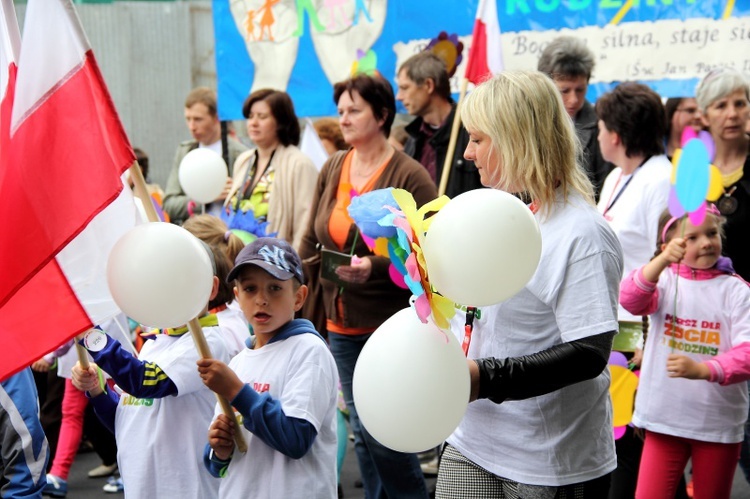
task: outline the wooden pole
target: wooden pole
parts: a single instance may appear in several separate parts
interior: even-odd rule
[[[78,360],[80,365],[83,370],[88,370],[90,364],[88,359],[87,350],[82,346],[78,342],[79,339],[84,337],[90,329],[85,332],[75,337],[74,342],[76,349]]]
[[[224,414],[228,416],[235,424],[235,433],[234,437],[235,443],[239,451],[243,453],[247,452],[247,444],[242,433],[241,428],[237,420],[235,413],[227,399],[217,394],[215,394]],[[201,357],[205,359],[212,358],[210,348],[205,338],[198,318],[193,318],[188,323],[188,327]]]
[[[133,180],[135,193],[137,197],[139,197],[143,205],[149,222],[158,222],[159,218],[153,205],[152,199],[148,192],[145,180],[143,176],[142,171],[137,161],[135,161],[131,166],[129,170],[131,179]]]
[[[443,167],[438,192],[438,196],[442,196],[446,190],[448,181],[453,164],[453,157],[455,152],[456,144],[461,123],[460,112],[461,105],[467,91],[468,85],[468,80],[463,77],[461,84],[459,96],[454,115],[449,143]]]
[[[130,168],[130,174],[134,184],[134,188],[138,197],[142,200],[149,222],[158,222],[159,219],[147,190],[146,184],[140,167],[136,161]],[[212,358],[212,354],[197,317],[188,321],[188,327],[201,357],[204,358]],[[235,424],[235,440],[238,450],[244,454],[247,450],[247,444],[245,440],[235,413],[228,401],[217,394],[217,398],[222,408],[222,410]]]

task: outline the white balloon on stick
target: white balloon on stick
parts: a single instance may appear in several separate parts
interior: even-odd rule
[[[125,314],[141,324],[159,328],[178,327],[201,315],[209,300],[212,289],[213,268],[207,251],[198,239],[186,230],[170,223],[153,222],[136,226],[119,239],[112,249],[107,264],[107,278],[110,291],[115,301]]]
[[[455,430],[464,415],[469,400],[470,382],[467,361],[454,335],[440,330],[430,319],[426,325],[421,322],[413,308],[407,308],[396,313],[381,325],[368,340],[359,355],[353,375],[353,396],[358,415],[365,429],[384,446],[403,452],[419,452],[438,446]]]
[[[422,246],[430,283],[442,295],[462,305],[478,307],[496,304],[514,295],[526,285],[536,271],[541,254],[541,234],[533,213],[524,203],[514,196],[503,191],[492,189],[476,189],[459,195],[450,201],[433,217]]]
[[[179,181],[183,190],[188,197],[199,203],[206,204],[213,202],[223,192],[228,174],[227,165],[221,156],[212,150],[204,148],[197,148],[187,153],[180,163],[178,174]]]

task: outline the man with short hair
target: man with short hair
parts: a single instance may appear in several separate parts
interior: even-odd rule
[[[218,216],[222,205],[230,187],[234,162],[239,154],[248,149],[232,137],[227,138],[228,156],[223,153],[221,137],[221,124],[218,117],[216,93],[211,89],[206,87],[197,87],[190,92],[185,101],[185,113],[186,124],[193,138],[180,144],[177,150],[174,161],[166,186],[164,200],[164,209],[169,215],[171,222],[181,225],[189,216],[188,209],[189,198],[185,194],[180,184],[178,175],[180,163],[187,153],[200,147],[212,150],[224,158],[229,157],[227,183],[225,189],[215,201],[206,205],[206,212]]]
[[[595,64],[594,55],[582,40],[569,36],[561,36],[553,40],[545,47],[539,60],[537,69],[552,78],[562,97],[565,108],[575,125],[575,130],[583,149],[583,165],[594,187],[595,195],[597,201],[605,178],[615,166],[602,159],[597,138],[597,116],[591,103],[586,100],[588,85]]]
[[[456,106],[451,97],[449,78],[444,61],[432,52],[426,51],[415,55],[406,60],[400,67],[397,74],[398,91],[396,97],[404,106],[408,112],[416,118],[405,128],[410,137],[404,146],[404,152],[421,163],[425,167],[435,183],[439,186],[447,153]],[[463,154],[469,141],[468,132],[461,126],[458,136],[445,193],[451,198],[466,191],[482,187],[478,172],[473,162],[464,159]]]

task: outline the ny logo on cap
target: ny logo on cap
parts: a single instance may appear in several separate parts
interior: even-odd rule
[[[281,247],[265,245],[257,252],[259,256],[263,257],[264,261],[270,263],[279,268],[286,270],[287,272],[294,273],[294,270],[286,259],[286,253]]]

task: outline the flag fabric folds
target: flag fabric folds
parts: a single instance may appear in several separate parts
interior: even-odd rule
[[[312,119],[308,118],[305,121],[305,125],[300,142],[299,148],[313,163],[319,171],[322,169],[324,163],[330,157],[316,131]]]
[[[475,85],[480,83],[493,74],[497,74],[503,70],[503,64],[500,26],[498,21],[496,0],[480,0],[477,10],[470,49],[465,72],[465,78]]]
[[[109,250],[124,232],[136,224],[136,213],[132,195],[121,176],[135,158],[71,0],[29,0],[27,8],[14,85],[12,70],[1,78],[11,92],[4,91],[0,144],[0,209],[3,219],[0,237],[0,376],[1,380],[29,364],[68,339],[119,312],[107,288],[105,270]],[[4,33],[19,32],[11,0],[1,0],[3,4],[2,21]],[[14,53],[8,42],[12,37],[2,36],[0,50],[3,54]]]

